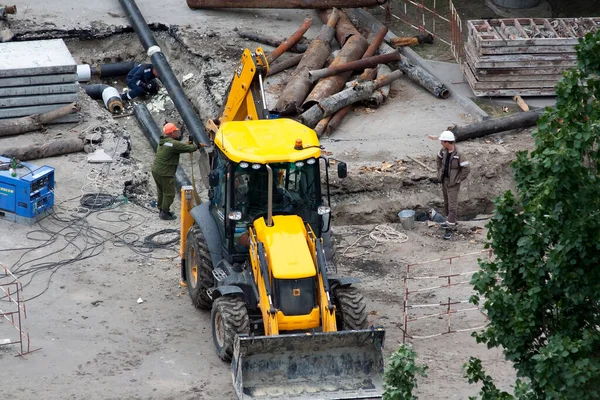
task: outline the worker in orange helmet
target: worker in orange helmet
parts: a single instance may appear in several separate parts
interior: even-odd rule
[[[169,210],[174,200],[176,192],[175,183],[175,177],[179,162],[179,155],[182,153],[192,153],[198,149],[198,145],[190,143],[187,144],[181,143],[182,136],[181,132],[174,123],[169,122],[164,125],[163,130],[163,134],[160,139],[154,162],[152,166],[152,175],[155,181],[157,188],[157,205],[160,211],[159,218],[163,220],[172,220],[176,219],[175,215]]]

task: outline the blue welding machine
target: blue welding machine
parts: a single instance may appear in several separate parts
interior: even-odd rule
[[[54,168],[46,166],[38,167],[26,162],[13,162],[10,158],[0,157],[0,219],[6,220],[28,225],[33,224],[51,213],[54,203]]]

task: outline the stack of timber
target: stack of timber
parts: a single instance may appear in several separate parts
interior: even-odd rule
[[[0,119],[24,117],[55,110],[77,101],[78,92],[77,71],[77,64],[62,39],[4,43],[0,44],[0,98]],[[56,119],[52,123],[78,122],[79,115],[75,113]]]
[[[532,18],[518,18],[520,19],[468,20],[468,39],[465,45],[465,61],[463,67],[467,79],[476,96],[555,96],[555,85],[560,79],[563,72],[577,65],[575,46],[585,34],[600,29],[600,18],[560,18],[554,19]]]

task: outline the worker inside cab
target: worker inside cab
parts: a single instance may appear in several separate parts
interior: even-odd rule
[[[152,96],[158,93],[159,87],[157,79],[159,76],[158,71],[150,64],[139,64],[129,72],[126,78],[126,82],[129,90],[124,92],[121,96],[123,100],[131,100],[139,96],[144,95]]]
[[[318,169],[315,160],[308,162],[284,163],[270,164],[273,174],[272,199],[273,215],[298,215],[306,222],[316,227],[318,223],[316,210],[320,202],[320,190]],[[248,237],[247,238],[248,227],[258,218],[267,217],[268,201],[268,169],[263,165],[258,168],[253,168],[246,163],[240,163],[234,170],[234,188],[231,209],[241,213],[241,219],[236,222],[234,234],[234,242],[238,251],[247,251]]]

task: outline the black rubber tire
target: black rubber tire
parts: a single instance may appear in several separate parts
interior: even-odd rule
[[[230,361],[233,354],[234,338],[239,334],[250,334],[250,325],[248,313],[245,302],[240,297],[234,296],[224,296],[216,299],[213,303],[211,315],[213,340],[217,354],[223,361]]]
[[[337,308],[336,313],[336,319],[338,330],[358,330],[368,328],[368,317],[366,309],[366,304],[362,294],[356,287],[338,287],[334,289],[334,300]]]
[[[206,241],[202,232],[198,225],[194,224],[187,234],[185,258],[186,262],[186,274],[188,291],[193,303],[196,308],[210,310],[212,306],[212,300],[208,294],[208,289],[214,286],[213,265]],[[196,273],[192,270],[196,267]]]

